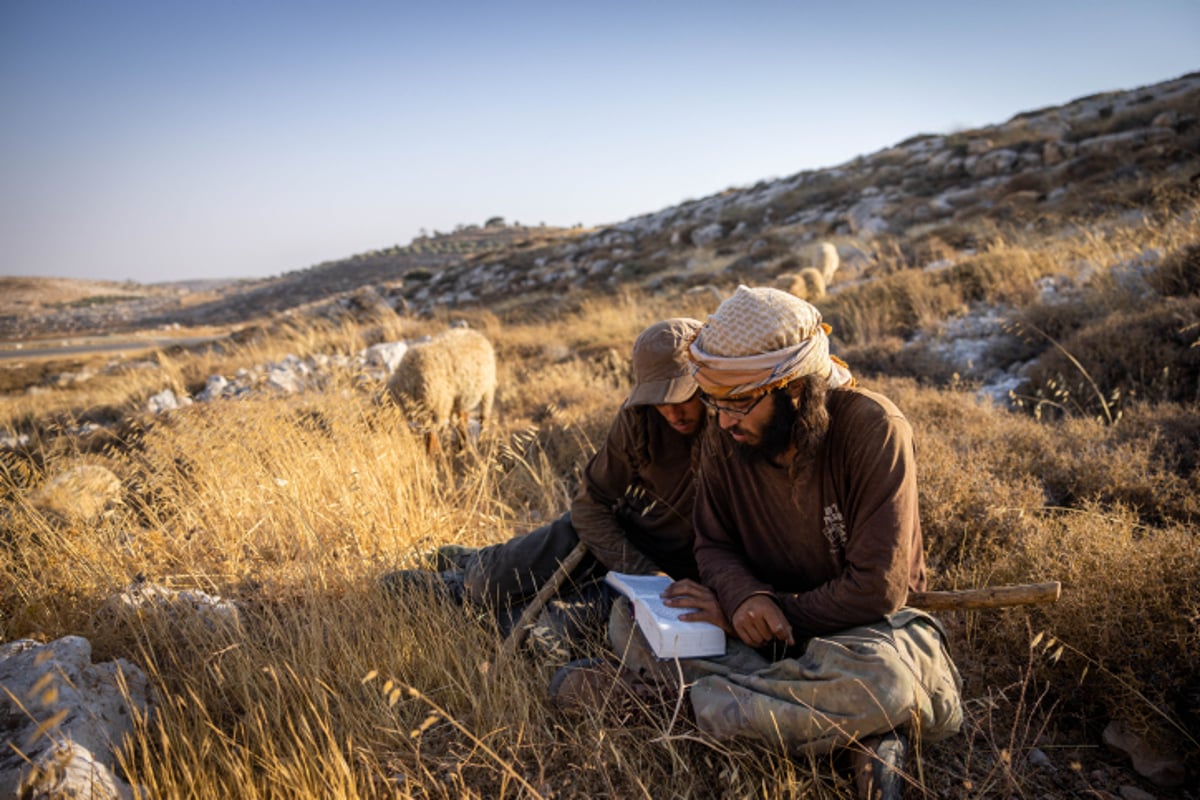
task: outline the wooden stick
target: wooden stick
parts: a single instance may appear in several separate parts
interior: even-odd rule
[[[976,610],[1021,605],[1049,604],[1057,601],[1061,594],[1061,584],[1056,581],[1046,583],[1003,586],[947,591],[909,592],[907,605],[926,610]]]
[[[977,610],[1022,605],[1047,604],[1057,602],[1061,595],[1061,583],[1055,582],[1002,586],[959,590],[910,592],[906,605],[931,611],[948,610]],[[557,569],[527,605],[502,647],[501,658],[510,658],[522,645],[534,621],[551,597],[555,595],[570,574],[579,564],[587,552],[587,545],[581,541],[560,563]]]
[[[557,569],[528,604],[502,647],[501,658],[506,659],[511,657],[520,647],[537,617],[551,597],[556,594],[561,586],[570,574],[579,564],[588,551],[585,543],[580,541],[576,546],[561,562]]]

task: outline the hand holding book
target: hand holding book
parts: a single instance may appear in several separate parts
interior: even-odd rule
[[[718,626],[728,634],[735,634],[735,628],[725,616],[713,591],[707,587],[689,578],[671,583],[662,594],[664,604],[670,607],[680,609],[694,609],[678,616],[680,620],[692,622],[707,622]]]
[[[709,657],[724,654],[726,630],[732,630],[716,605],[714,596],[710,605],[704,597],[705,587],[693,583],[694,588],[682,587],[669,598],[665,595],[673,584],[670,578],[664,575],[637,575],[609,572],[604,579],[607,583],[631,599],[634,619],[650,647],[660,659]],[[724,624],[716,624],[706,620],[715,612]],[[702,608],[690,610],[698,600]],[[685,619],[699,615],[706,619]]]
[[[778,604],[770,597],[763,595],[752,595],[738,607],[731,622],[726,618],[712,590],[692,580],[684,579],[670,585],[663,593],[664,604],[674,608],[690,608],[696,610],[680,615],[679,620],[709,622],[720,627],[728,634],[734,635],[750,646],[760,647],[773,640],[779,640],[791,645],[795,644],[791,627]]]

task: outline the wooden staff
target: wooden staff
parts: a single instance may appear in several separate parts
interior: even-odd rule
[[[1052,582],[942,591],[910,592],[907,599],[908,606],[931,611],[951,611],[976,610],[1025,605],[1047,604],[1056,602],[1061,597],[1061,583]],[[553,575],[541,588],[527,606],[502,647],[502,658],[511,657],[522,644],[536,618],[550,598],[557,593],[563,583],[587,553],[587,546],[581,541],[562,561]]]
[[[587,546],[581,540],[575,547],[560,563],[558,568],[527,605],[502,647],[501,658],[510,658],[524,641],[533,623],[551,597],[555,595],[570,574],[579,564],[587,553]]]
[[[954,610],[974,610],[1023,605],[1047,604],[1056,602],[1061,596],[1061,582],[1053,582],[943,591],[909,592],[907,605],[931,611]]]

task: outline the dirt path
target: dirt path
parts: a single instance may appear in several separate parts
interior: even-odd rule
[[[119,353],[126,355],[173,346],[189,347],[217,340],[221,336],[205,336],[138,338],[117,336],[113,337],[77,337],[44,340],[0,341],[0,362],[19,360],[31,360],[65,358],[85,354]]]

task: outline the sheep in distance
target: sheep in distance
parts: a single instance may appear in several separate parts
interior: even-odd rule
[[[412,344],[386,384],[390,396],[410,417],[420,420],[424,433],[427,453],[440,451],[440,434],[452,424],[457,435],[460,450],[468,443],[468,425],[471,412],[477,408],[481,433],[492,414],[497,382],[496,362],[493,345],[482,333],[466,328],[456,328],[444,332],[425,341]]]

